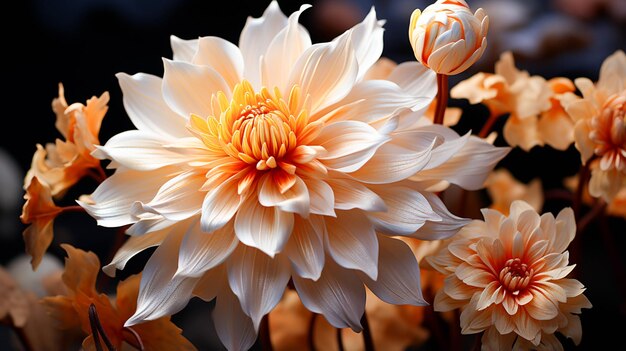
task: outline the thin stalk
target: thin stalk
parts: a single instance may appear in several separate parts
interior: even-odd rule
[[[437,74],[437,82],[438,88],[436,108],[435,113],[434,120],[434,124],[443,124],[445,112],[447,106],[448,98],[448,76],[444,74]]]
[[[361,317],[361,322],[363,329],[362,333],[363,335],[364,344],[365,348],[365,351],[375,351],[375,349],[369,324],[366,311],[365,313],[364,311],[362,318]]]
[[[318,314],[316,313],[312,313],[309,322],[307,341],[307,342],[309,346],[309,350],[311,351],[315,351],[316,349],[314,340],[314,336],[315,324]]]
[[[261,321],[260,330],[260,334],[262,350],[265,351],[273,351],[273,347],[271,342],[271,338],[269,324],[269,314],[266,314]]]

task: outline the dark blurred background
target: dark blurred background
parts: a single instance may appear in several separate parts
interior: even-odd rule
[[[133,128],[123,109],[121,92],[114,75],[119,72],[133,73],[144,72],[161,76],[163,72],[161,57],[172,57],[168,39],[171,33],[186,40],[206,35],[219,36],[236,44],[247,16],[260,17],[270,1],[225,1],[219,2],[199,0],[23,0],[3,4],[2,19],[4,47],[3,93],[4,119],[0,141],[0,265],[6,265],[23,252],[22,225],[18,218],[23,201],[21,183],[24,173],[29,167],[36,143],[46,144],[61,136],[54,127],[55,117],[50,104],[57,95],[58,83],[64,83],[67,102],[83,102],[90,97],[109,90],[111,98],[109,111],[102,126],[99,140],[103,143],[116,133]],[[489,45],[481,60],[467,72],[450,78],[451,86],[479,71],[493,72],[494,63],[504,50],[513,50],[518,68],[549,78],[563,76],[571,79],[584,76],[596,81],[601,61],[616,50],[626,48],[626,0],[468,0],[472,10],[482,6],[490,16]],[[580,349],[597,349],[599,341],[611,345],[622,344],[621,332],[626,324],[624,302],[626,295],[618,290],[620,280],[613,269],[616,263],[623,271],[625,259],[610,261],[605,253],[605,245],[592,225],[584,238],[584,265],[579,265],[580,279],[588,288],[586,293],[595,307],[582,315],[584,335]],[[314,42],[327,41],[363,19],[371,7],[375,6],[379,19],[386,19],[384,55],[398,62],[414,60],[407,34],[408,22],[413,9],[426,7],[431,1],[405,0],[358,1],[354,0],[317,0],[301,17],[301,22],[309,31]],[[563,153],[546,147],[524,152],[515,148],[501,164],[524,182],[540,176],[546,190],[562,188],[562,178],[575,174],[579,166],[578,155],[573,147]],[[78,247],[96,252],[103,262],[109,258],[115,231],[96,227],[95,221],[81,214],[70,214],[58,220],[55,226],[55,241],[49,250],[52,255],[61,258],[65,255],[57,244],[68,241]],[[193,300],[189,307],[174,318],[191,341],[201,350],[215,349],[214,334],[206,331],[210,305]],[[464,107],[464,120],[454,128],[461,132],[479,129],[488,114],[483,106],[469,106],[462,101],[451,100],[450,105]],[[614,246],[621,254],[626,247],[626,230],[623,219],[611,218]],[[278,3],[287,16],[299,8],[303,1],[282,0]],[[68,197],[92,192],[95,185],[85,180]],[[149,252],[131,261],[129,273],[137,273]],[[0,326],[0,350],[6,350],[8,330]],[[559,211],[566,203],[546,203],[546,211]],[[502,119],[495,129],[502,128]],[[568,341],[566,349],[573,348]]]

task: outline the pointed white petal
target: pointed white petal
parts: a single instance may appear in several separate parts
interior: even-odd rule
[[[438,196],[429,192],[421,192],[424,197],[426,198],[433,210],[442,219],[439,221],[427,220],[426,223],[413,234],[410,236],[422,240],[436,240],[449,238],[454,235],[462,228],[472,221],[468,218],[462,218],[452,214]]]
[[[235,236],[232,221],[223,227],[211,233],[206,233],[201,230],[199,220],[191,226],[183,238],[178,259],[178,267],[175,276],[199,277],[205,272],[224,262],[236,248],[239,242]]]
[[[310,198],[310,213],[329,216],[335,216],[334,208],[335,200],[333,190],[327,182],[316,179],[307,179],[306,184]]]
[[[435,97],[437,93],[436,73],[432,70],[415,61],[409,61],[400,64],[396,67],[387,78],[387,80],[394,82],[410,95],[424,98],[428,101],[425,106],[420,106],[419,108],[429,105]],[[416,106],[414,109],[415,111],[418,107]]]
[[[219,91],[226,93],[229,97],[230,88],[222,76],[215,70],[207,66],[201,66],[179,61],[171,61],[163,58],[164,66],[164,72],[162,88],[162,93],[165,101],[170,108],[180,115],[188,118],[192,113],[200,116],[207,117],[212,113],[211,104],[211,96]]]
[[[294,224],[294,214],[283,211],[276,207],[266,207],[258,203],[254,197],[243,203],[235,219],[235,232],[240,241],[245,244],[256,248],[273,257],[276,253],[281,252],[291,235]]]
[[[241,82],[243,76],[244,64],[243,57],[238,47],[224,39],[217,37],[203,37],[198,40],[198,48],[191,62],[196,65],[205,65],[210,67],[221,75],[232,90],[236,84]]]
[[[384,201],[387,207],[387,211],[383,212],[369,213],[367,215],[378,231],[393,235],[410,235],[414,233],[424,225],[427,220],[440,221],[441,217],[435,213],[427,199],[419,192],[404,186],[396,186],[390,187],[378,186],[374,189]]]
[[[168,165],[183,164],[189,162],[199,157],[199,155],[190,154],[184,151],[169,147],[167,146],[176,142],[164,135],[159,135],[151,132],[135,130],[129,130],[118,134],[109,139],[104,146],[98,146],[92,153],[93,156],[100,159],[109,159],[115,161],[117,164],[132,169],[145,171],[154,170]]]
[[[495,147],[486,141],[482,139],[472,136],[465,145],[456,155],[440,166],[432,169],[421,171],[410,179],[420,181],[433,179],[444,180],[454,184],[458,185],[467,190],[476,190],[484,187],[484,182],[487,176],[500,160],[506,156],[511,149],[507,147]]]
[[[312,6],[310,4],[301,5],[300,9],[289,16],[288,23],[272,40],[266,50],[262,62],[261,82],[263,86],[270,87],[277,87],[282,91],[292,88],[286,86],[290,70],[303,52],[311,46],[311,39],[305,28],[298,23],[299,18],[302,12]]]
[[[149,172],[142,172],[125,169],[119,169],[98,186],[94,193],[90,195],[89,201],[77,201],[89,214],[97,220],[98,225],[109,227],[118,227],[132,223],[135,221],[130,214],[130,209],[135,201],[149,201],[156,193],[161,185],[166,181],[177,174],[178,171],[173,168],[168,167]]]
[[[382,300],[391,304],[401,305],[408,304],[418,306],[424,306],[429,304],[424,300],[421,290],[420,279],[420,272],[417,260],[408,245],[399,240],[390,238],[384,235],[378,235],[379,249],[379,258],[378,262],[379,270],[379,276],[377,280],[373,280],[365,275],[361,274],[361,278],[368,288]]]
[[[220,228],[230,221],[239,208],[244,198],[237,193],[238,178],[232,176],[230,179],[208,192],[202,204],[202,208],[201,225],[202,231],[209,233],[214,231]]]
[[[227,262],[228,281],[232,290],[239,299],[244,313],[251,317],[256,331],[263,316],[271,311],[281,298],[291,275],[287,258],[283,255],[279,255],[274,258],[268,256],[259,250],[245,245],[240,245]]]
[[[139,130],[143,130],[175,138],[189,136],[189,132],[186,128],[186,119],[172,111],[167,105],[163,99],[162,92],[162,78],[144,73],[139,73],[132,76],[122,73],[118,73],[117,76],[123,95],[123,101],[124,107],[128,115],[132,122]]]
[[[310,195],[306,185],[299,176],[295,176],[295,182],[293,186],[283,193],[281,192],[278,179],[269,173],[262,177],[259,183],[260,190],[258,196],[258,202],[262,205],[268,207],[276,207],[285,212],[297,213],[304,217],[308,216],[310,209]]]
[[[239,39],[239,47],[242,53],[244,59],[245,67],[243,76],[257,89],[261,87],[261,78],[260,73],[261,63],[260,58],[266,55],[267,49],[272,41],[283,28],[287,26],[288,22],[287,18],[280,9],[276,1],[272,1],[260,18],[256,18],[248,17]]]
[[[135,236],[129,237],[123,245],[118,249],[110,263],[102,268],[102,269],[108,276],[115,277],[116,269],[123,270],[127,262],[133,257],[139,253],[151,247],[160,245],[167,235],[171,232],[170,228],[139,236]]]
[[[316,280],[320,277],[325,262],[323,240],[325,234],[326,228],[323,216],[312,215],[307,219],[303,219],[299,216],[295,216],[294,228],[290,238],[285,247],[285,253],[289,258],[292,264],[292,267],[296,274],[304,278]]]
[[[360,321],[365,309],[365,301],[366,297],[365,290],[361,281],[353,271],[342,268],[328,258],[324,266],[324,269],[319,279],[315,281],[297,276],[293,276],[293,281],[296,289],[303,303],[307,309],[316,313],[323,314],[330,324],[337,328],[342,328],[349,327],[356,332],[361,331],[362,327]]]
[[[368,275],[371,279],[376,279],[378,274],[378,243],[373,225],[370,222],[363,214],[358,211],[341,211],[336,213],[338,218],[326,217],[326,246],[331,257],[340,265],[346,268],[354,269],[362,271]]]
[[[243,312],[240,304],[237,298],[227,286],[222,288],[216,300],[216,305],[212,313],[214,323],[218,337],[227,350],[232,351],[239,351],[251,349],[257,338],[257,333],[251,319]]]
[[[335,208],[339,210],[348,210],[356,208],[362,209],[369,212],[385,211],[387,208],[384,202],[380,196],[359,182],[351,179],[327,179],[326,181],[331,187],[333,191],[335,199]]]
[[[364,20],[347,31],[341,36],[334,39],[333,41],[340,41],[342,36],[348,36],[354,49],[358,64],[359,71],[357,76],[357,80],[361,80],[370,67],[380,58],[383,50],[383,36],[384,30],[382,26],[385,20],[377,20],[375,8],[373,6]]]
[[[403,180],[415,174],[427,165],[431,157],[431,152],[437,140],[433,140],[430,146],[422,151],[416,152],[394,144],[388,143],[380,147],[369,161],[357,171],[350,174],[350,176],[366,183],[373,184],[387,184]]]
[[[291,71],[287,86],[300,85],[302,96],[310,95],[311,107],[310,111],[311,115],[324,108],[340,100],[347,95],[354,85],[358,72],[358,63],[353,49],[349,40],[349,36],[345,36],[334,42],[313,45],[302,54]]]
[[[225,264],[221,264],[205,272],[202,275],[198,280],[193,290],[193,295],[200,298],[206,302],[210,302],[218,296],[222,290],[227,290],[231,295],[232,293],[227,283],[226,266]],[[238,300],[236,308],[240,307]]]
[[[166,182],[159,190],[153,199],[146,204],[136,203],[133,207],[133,214],[137,215],[144,212],[159,214],[168,220],[183,220],[195,215],[200,212],[205,193],[199,190],[206,180],[205,174],[200,174],[195,170],[179,174]]]
[[[170,38],[170,42],[173,53],[173,60],[178,61],[191,62],[192,58],[197,50],[198,43],[198,39],[185,40],[177,37],[171,34]]]
[[[130,326],[148,320],[154,320],[164,316],[175,314],[185,307],[192,296],[192,292],[198,278],[189,278],[185,277],[173,278],[177,266],[172,263],[177,261],[180,244],[184,234],[183,230],[171,232],[152,255],[146,264],[142,273],[139,294],[137,300],[137,308],[134,314],[125,322],[125,326]]]
[[[340,121],[328,125],[323,128],[319,137],[312,142],[325,148],[327,152],[322,156],[318,158],[329,168],[343,172],[352,172],[358,169],[369,160],[380,146],[389,140],[387,136],[380,134],[376,129],[365,123],[357,121]]]

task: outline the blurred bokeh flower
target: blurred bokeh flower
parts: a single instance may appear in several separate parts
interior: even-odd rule
[[[539,178],[533,180],[527,184],[525,184],[514,178],[512,174],[506,169],[502,168],[496,170],[490,174],[486,181],[486,188],[492,202],[489,208],[494,209],[505,215],[509,215],[509,210],[512,203],[517,200],[522,200],[529,204],[536,212],[541,212],[543,204],[544,198],[543,190],[541,182]]]
[[[540,216],[529,204],[520,200],[512,203],[508,217],[492,209],[483,209],[484,221],[476,220],[461,229],[449,245],[436,256],[427,258],[432,266],[446,276],[444,289],[440,290],[435,299],[435,311],[446,311],[462,308],[460,319],[462,333],[469,334],[484,332],[482,339],[483,349],[489,350],[514,349],[561,349],[560,340],[553,334],[557,331],[579,344],[583,335],[579,315],[582,308],[591,308],[590,302],[583,294],[585,287],[576,279],[566,278],[575,265],[568,265],[569,253],[565,250],[576,234],[576,222],[571,208],[565,208],[555,218],[550,212]]]
[[[439,0],[435,3],[430,5],[422,12],[418,9],[414,10],[411,16],[409,28],[409,39],[417,60],[439,74],[454,75],[465,71],[480,58],[487,45],[487,34],[489,23],[489,18],[480,7],[473,15],[465,0]]]
[[[386,79],[363,79],[371,66],[378,60],[383,49],[383,28],[373,9],[364,20],[332,41],[313,45],[309,36],[298,20],[306,5],[287,18],[273,0],[261,18],[249,18],[237,46],[215,36],[189,40],[172,37],[173,60],[164,59],[164,78],[143,74],[118,74],[127,114],[138,129],[119,133],[92,153],[99,158],[111,160],[116,172],[99,186],[82,206],[105,227],[131,225],[127,232],[142,238],[128,241],[106,269],[109,273],[122,266],[135,254],[151,246],[159,246],[144,267],[136,314],[126,324],[131,325],[180,311],[193,295],[216,302],[214,316],[217,333],[227,349],[247,349],[254,343],[261,320],[278,303],[290,279],[307,309],[324,315],[333,326],[360,331],[366,297],[364,284],[383,301],[395,304],[424,304],[419,287],[419,268],[407,244],[389,236],[401,235],[438,240],[452,235],[468,221],[452,214],[432,191],[454,184],[469,189],[481,189],[488,173],[510,149],[497,147],[468,133],[462,136],[421,116],[436,94],[435,73],[414,61],[397,65]]]
[[[613,198],[626,183],[626,54],[620,50],[608,57],[601,66],[599,78],[596,84],[587,78],[576,78],[575,83],[583,96],[567,102],[566,110],[575,122],[575,147],[580,151],[582,163],[591,162],[591,178],[589,182],[589,193],[594,197],[602,197],[609,203]]]

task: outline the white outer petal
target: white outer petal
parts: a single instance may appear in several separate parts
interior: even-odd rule
[[[422,240],[436,240],[449,238],[454,235],[462,228],[472,221],[467,218],[462,218],[452,214],[438,196],[429,192],[423,191],[422,194],[427,200],[436,214],[441,217],[441,221],[435,221],[429,220],[419,229],[410,236]]]
[[[189,229],[182,240],[178,260],[178,268],[174,276],[199,277],[209,270],[217,266],[226,260],[235,249],[239,242],[235,236],[232,222],[229,224],[211,233],[206,233],[201,230],[199,221],[196,221]]]
[[[281,11],[276,1],[272,1],[260,18],[256,18],[248,17],[239,39],[239,47],[242,53],[244,59],[245,67],[243,76],[252,84],[255,89],[261,88],[261,78],[260,74],[261,64],[261,59],[265,54],[271,42],[276,36],[288,23],[287,17]]]
[[[342,210],[348,210],[358,208],[370,212],[385,211],[387,208],[381,197],[361,183],[351,179],[330,178],[325,180],[333,190],[335,202],[335,209]]]
[[[210,67],[221,75],[232,90],[242,80],[244,68],[244,63],[242,54],[238,47],[228,41],[218,37],[203,37],[198,40],[197,50],[191,62],[196,65],[205,65]]]
[[[173,60],[178,61],[191,62],[192,59],[197,49],[198,43],[198,39],[185,40],[177,37],[171,34],[170,39],[170,44],[172,49],[173,55]]]
[[[235,232],[240,241],[246,245],[257,248],[272,257],[281,252],[288,240],[292,232],[294,224],[294,214],[283,211],[277,207],[266,207],[258,203],[255,199],[251,198],[242,204],[235,218]]]
[[[124,73],[116,73],[123,95],[123,101],[124,107],[130,119],[137,129],[152,132],[158,135],[164,135],[173,138],[185,137],[190,135],[186,127],[187,120],[182,116],[177,114],[169,108],[163,99],[162,92],[162,78],[144,73],[138,73],[131,76]]]
[[[215,307],[212,312],[212,316],[216,331],[219,338],[223,345],[230,351],[234,351],[249,350],[254,344],[257,338],[257,333],[251,319],[244,313],[238,300],[228,286],[223,286],[218,294]],[[219,284],[222,282],[215,282]]]
[[[342,328],[349,327],[356,332],[361,331],[362,327],[360,321],[365,309],[365,290],[361,281],[353,271],[345,269],[337,265],[332,259],[328,258],[325,263],[323,272],[318,280],[314,281],[297,276],[293,276],[293,282],[302,302],[306,308],[313,312],[323,314],[330,324],[337,328]]]
[[[178,230],[170,233],[152,255],[146,264],[142,273],[136,311],[125,323],[127,327],[148,320],[154,320],[164,316],[175,314],[186,306],[192,295],[193,289],[198,279],[194,278],[181,277],[175,278],[176,265],[172,263],[177,261],[178,252],[184,231]]]
[[[319,278],[324,267],[325,257],[323,241],[326,230],[324,219],[322,216],[311,215],[308,219],[303,219],[299,216],[295,216],[294,228],[290,238],[286,245],[284,251],[291,261],[293,271],[300,277],[315,280]]]
[[[274,308],[281,298],[291,275],[287,259],[283,254],[272,258],[254,248],[244,245],[240,245],[227,262],[228,281],[232,290],[239,299],[244,313],[251,317],[255,330],[258,330],[261,319]]]
[[[162,92],[164,100],[169,107],[178,114],[187,118],[193,113],[203,117],[207,117],[212,114],[211,101],[211,96],[220,91],[224,92],[229,98],[230,88],[220,73],[207,66],[201,66],[183,62],[163,59],[164,67],[164,72],[162,88]]]
[[[378,235],[379,249],[378,268],[379,266],[379,276],[377,280],[373,280],[365,275],[361,274],[361,278],[374,294],[384,301],[391,304],[401,305],[408,304],[418,306],[424,306],[429,304],[424,300],[421,290],[419,265],[411,249],[402,241],[388,237],[384,235]]]
[[[331,257],[340,265],[345,268],[359,270],[367,274],[370,278],[375,280],[378,275],[378,242],[374,228],[368,219],[364,215],[357,211],[342,211],[337,213],[337,218],[326,217],[326,228],[325,245]]]
[[[230,221],[242,204],[244,197],[237,193],[237,187],[238,179],[232,176],[230,179],[208,192],[202,204],[201,227],[204,232],[212,232],[220,228]]]
[[[131,216],[130,211],[132,204],[136,201],[149,201],[156,193],[162,184],[170,178],[175,176],[179,171],[170,167],[168,167],[149,172],[142,172],[120,168],[112,175],[102,182],[94,192],[89,196],[89,202],[85,201],[77,201],[89,214],[97,220],[98,225],[109,227],[118,227],[132,223],[135,221]]]
[[[127,262],[133,257],[139,253],[151,247],[160,245],[161,243],[170,232],[170,227],[159,231],[139,236],[133,236],[127,239],[125,243],[118,249],[110,263],[103,267],[102,269],[108,276],[115,277],[117,269],[123,270]]]

